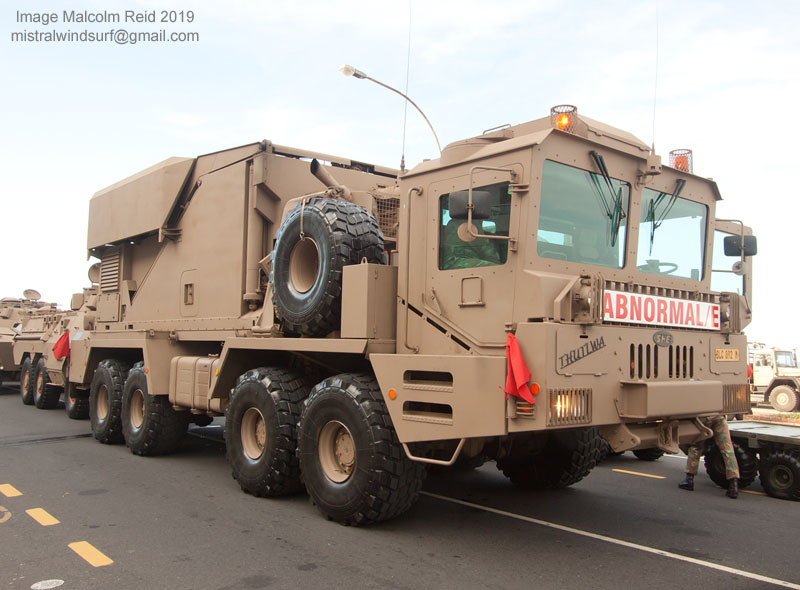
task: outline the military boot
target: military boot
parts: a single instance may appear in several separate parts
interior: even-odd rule
[[[738,478],[733,478],[728,481],[728,489],[725,495],[730,498],[735,499],[738,497],[738,485],[739,481]]]
[[[693,491],[694,487],[694,475],[686,472],[686,479],[679,483],[679,488],[689,491]]]

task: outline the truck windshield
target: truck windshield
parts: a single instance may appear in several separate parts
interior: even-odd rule
[[[641,221],[639,229],[637,268],[642,272],[672,276],[698,280],[702,279],[706,230],[707,207],[703,204],[678,197],[667,210],[658,210],[664,206],[664,193],[645,188],[642,191]]]
[[[623,268],[624,261],[630,184],[616,179],[610,179],[611,187],[615,196],[619,196],[619,204],[624,215],[607,215],[608,198],[602,191],[606,180],[598,174],[548,160],[544,162],[542,174],[539,225],[537,235],[537,253],[539,257],[614,268]]]
[[[778,367],[795,368],[796,366],[794,355],[791,351],[775,351],[776,364]]]

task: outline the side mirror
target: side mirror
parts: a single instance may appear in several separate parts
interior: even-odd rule
[[[472,197],[473,210],[472,217],[473,220],[485,220],[491,218],[491,194],[487,191],[480,191],[472,190]],[[450,218],[468,220],[468,213],[467,208],[469,195],[467,191],[457,191],[450,194],[448,203]]]
[[[747,256],[753,256],[757,254],[757,240],[755,236],[749,235],[731,235],[724,238],[723,242],[725,256],[738,257],[742,255]]]

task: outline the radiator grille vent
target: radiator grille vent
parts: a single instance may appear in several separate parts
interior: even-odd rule
[[[649,344],[646,345],[642,344],[630,344],[630,377],[633,379],[657,379],[659,375],[659,351],[657,346]]]
[[[119,249],[115,248],[104,253],[101,260],[100,275],[100,288],[102,292],[113,292],[119,290],[120,260],[120,254]]]
[[[670,345],[667,349],[669,355],[668,362],[668,374],[671,379],[690,379],[694,377],[694,346],[686,346]]]
[[[584,389],[548,389],[548,426],[560,426],[586,424],[591,422],[591,412],[592,390],[587,388]]]

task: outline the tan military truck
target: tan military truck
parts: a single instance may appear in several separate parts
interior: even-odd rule
[[[68,358],[70,331],[73,335],[85,329],[90,329],[93,315],[91,296],[98,288],[94,286],[79,294],[73,295],[70,311],[60,310],[54,305],[39,309],[24,322],[13,338],[13,361],[21,366],[20,391],[23,403],[42,409],[52,409],[58,407],[63,393],[67,415],[74,419],[85,419],[89,417],[88,390],[68,380],[69,364]],[[99,274],[99,264],[90,271],[90,276]]]
[[[798,368],[796,352],[792,350],[783,350],[758,343],[751,343],[750,354],[752,358],[752,379],[753,393],[762,396],[775,409],[782,412],[791,412],[798,409],[800,402],[800,368]]]
[[[16,362],[13,353],[13,341],[20,331],[24,329],[32,318],[46,314],[56,309],[56,305],[40,301],[41,296],[37,290],[29,289],[24,291],[23,298],[6,298],[0,299],[0,382],[20,380],[22,389],[27,391],[30,380],[30,364]],[[23,393],[23,400],[27,399]]]
[[[92,430],[101,443],[125,442],[135,454],[149,455],[173,451],[191,422],[203,423],[224,413],[227,457],[242,489],[260,497],[287,494],[304,487],[322,514],[341,523],[362,524],[388,519],[408,509],[418,496],[427,464],[451,465],[458,459],[489,457],[518,486],[555,489],[580,481],[596,463],[603,436],[614,450],[659,448],[676,453],[679,445],[712,435],[699,417],[749,408],[744,329],[752,315],[743,295],[711,289],[717,185],[676,165],[667,167],[635,136],[583,116],[568,106],[534,122],[500,128],[448,145],[439,156],[405,172],[263,142],[193,158],[172,158],[95,194],[90,203],[88,249],[101,260],[93,325],[70,335],[69,381],[90,391]],[[726,249],[737,254],[746,284],[755,240],[741,229],[726,239]]]

